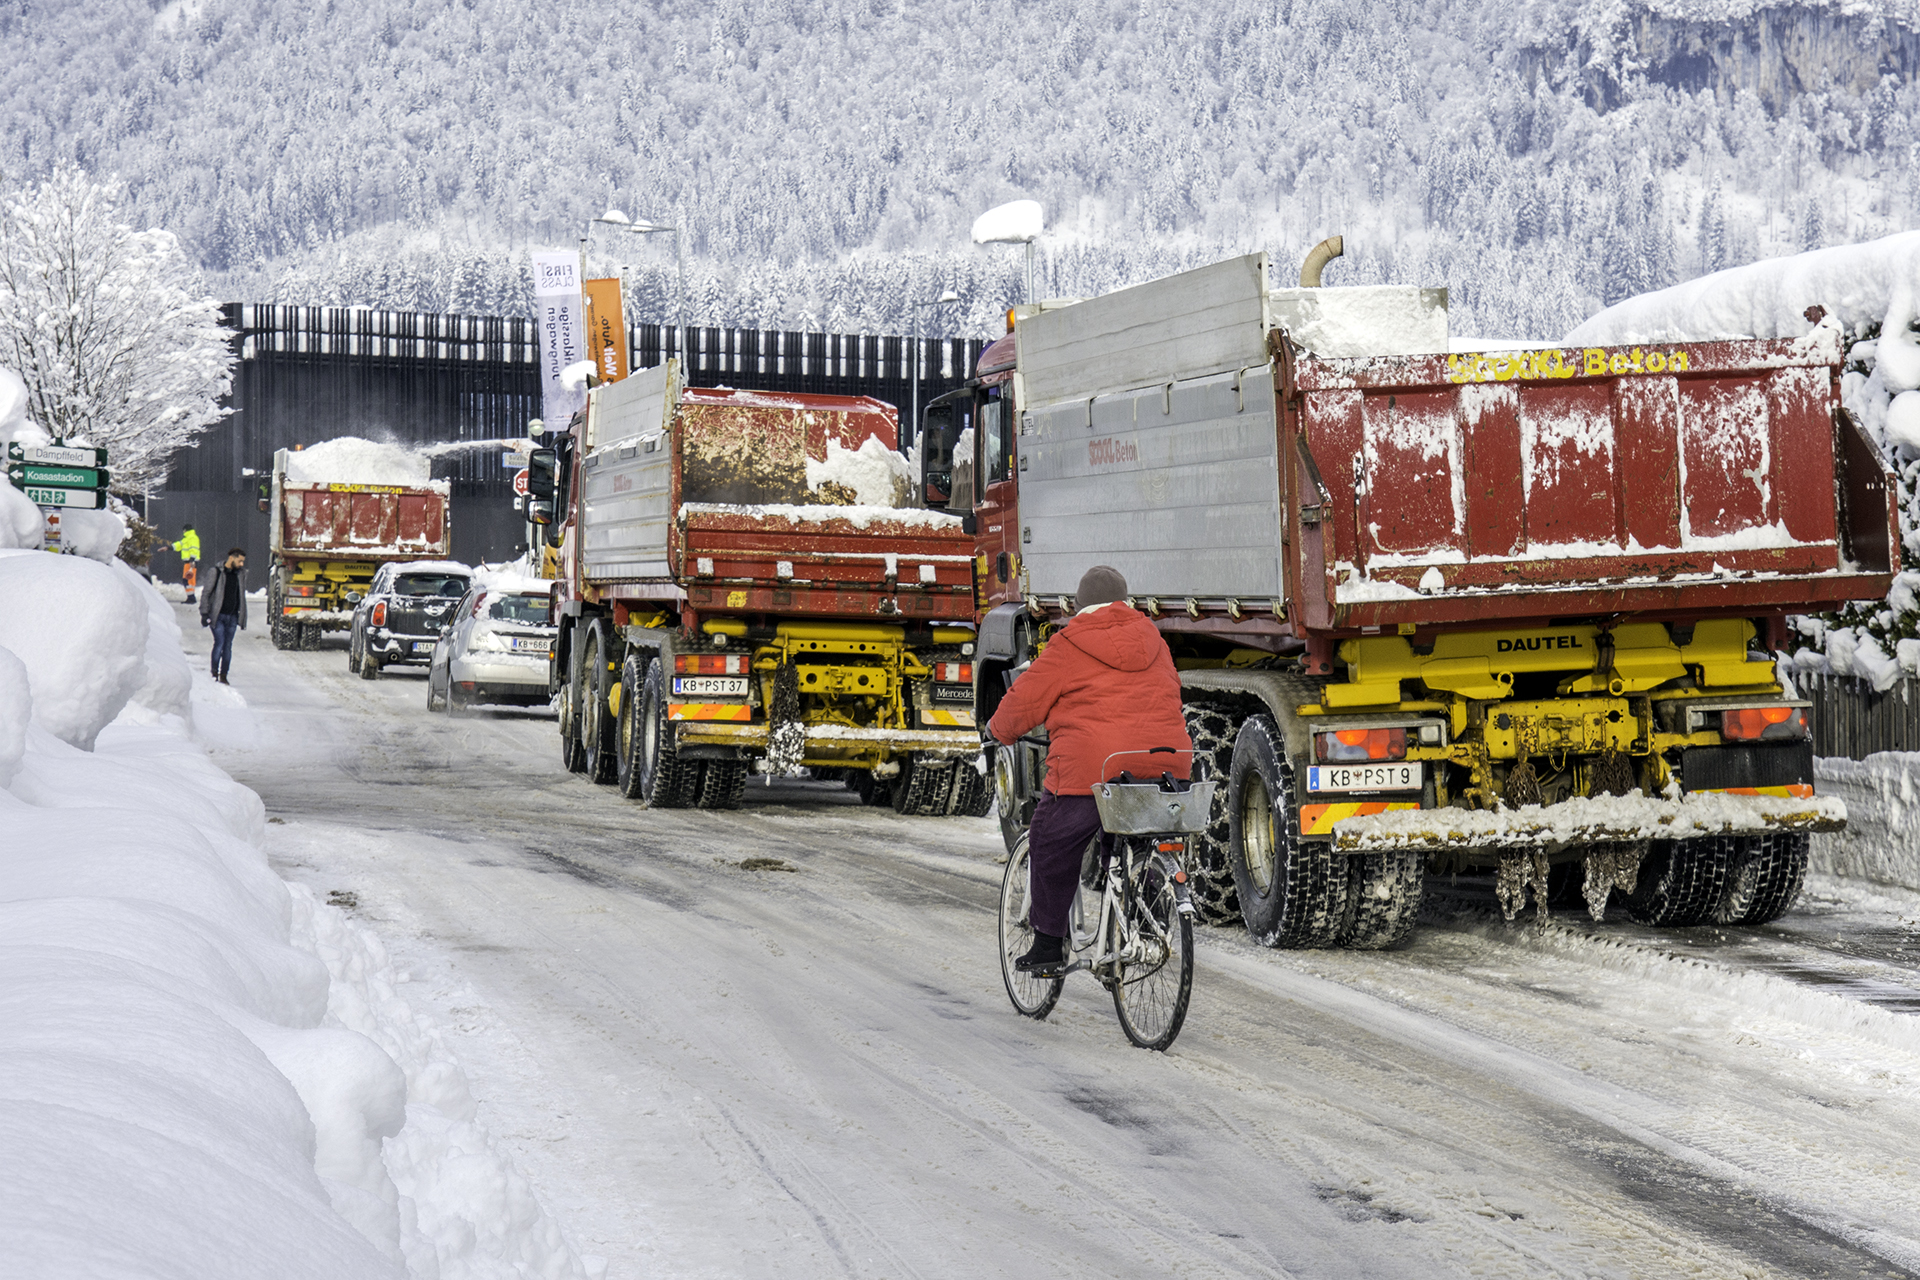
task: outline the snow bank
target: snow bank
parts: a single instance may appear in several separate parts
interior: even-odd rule
[[[26,637],[101,629],[142,639],[131,663],[120,649],[73,643],[67,667],[0,649],[0,1026],[0,1250],[8,1276],[166,1275],[218,1280],[290,1277],[509,1280],[584,1277],[587,1272],[524,1182],[472,1121],[473,1101],[463,1073],[434,1033],[393,994],[392,973],[375,938],[267,867],[262,802],[208,761],[172,710],[189,706],[177,627],[157,621],[164,604],[115,576],[138,577],[75,558],[16,553],[0,557],[0,626],[41,612],[59,621]],[[63,707],[88,701],[69,687],[115,683],[84,661],[125,665],[143,678],[128,709],[83,751],[40,727],[40,695]],[[65,590],[85,624],[74,626]]]
[[[60,519],[60,548],[64,552],[106,563],[113,563],[117,551],[128,535],[129,529],[124,519],[113,510],[63,510]]]
[[[1816,871],[1920,890],[1920,753],[1878,753],[1862,761],[1826,758],[1816,760],[1817,786],[1822,793],[1844,799],[1849,813],[1849,826],[1842,832],[1813,836],[1811,865]]]
[[[289,480],[305,483],[340,483],[424,486],[430,480],[431,460],[425,454],[398,446],[349,436],[326,441],[287,454],[286,473]]]
[[[146,683],[149,611],[136,586],[139,577],[80,557],[11,550],[0,554],[0,647],[9,650],[26,666],[33,695],[33,723],[73,746],[90,750],[97,735]]]
[[[817,492],[827,483],[842,485],[854,494],[854,506],[897,508],[905,504],[911,491],[911,472],[907,460],[898,452],[888,448],[878,437],[870,435],[857,450],[846,449],[837,438],[829,437],[826,442],[827,456],[824,461],[806,460],[806,479],[809,490]]]
[[[43,542],[44,517],[39,507],[27,499],[26,495],[9,483],[0,483],[0,549],[39,549]]]

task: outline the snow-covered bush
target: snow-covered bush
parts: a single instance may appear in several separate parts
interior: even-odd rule
[[[1584,321],[1566,336],[1567,343],[1611,344],[1800,336],[1809,329],[1808,308],[1819,307],[1844,330],[1846,355],[1842,384],[1843,403],[1876,444],[1898,480],[1903,559],[1920,564],[1920,230],[1869,242],[1761,261],[1624,301]],[[1794,620],[1804,651],[1796,661],[1870,681],[1884,691],[1905,673],[1920,672],[1920,572],[1900,572],[1885,600],[1851,604],[1829,615]]]

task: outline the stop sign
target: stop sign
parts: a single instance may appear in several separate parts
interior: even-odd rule
[[[512,482],[512,488],[515,495],[522,497],[528,496],[529,490],[529,469],[523,468],[515,473]]]

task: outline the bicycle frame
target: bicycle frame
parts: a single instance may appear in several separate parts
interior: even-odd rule
[[[1129,927],[1125,901],[1134,884],[1134,850],[1130,841],[1122,837],[1119,853],[1105,862],[1097,924],[1091,932],[1082,932],[1084,920],[1081,894],[1075,893],[1069,912],[1070,938],[1074,954],[1105,944],[1105,953],[1084,961],[1077,960],[1066,970],[1069,974],[1082,968],[1107,981],[1116,963],[1142,962],[1148,958],[1135,929]],[[1190,915],[1192,908],[1185,894],[1185,873],[1183,864],[1159,849],[1151,856],[1158,858],[1169,881],[1179,887],[1178,897],[1181,913]],[[1172,940],[1160,931],[1159,941],[1171,948]],[[1158,923],[1149,915],[1145,918],[1158,930]],[[1182,853],[1186,842],[1181,839]]]

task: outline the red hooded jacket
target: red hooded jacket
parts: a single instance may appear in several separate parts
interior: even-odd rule
[[[1179,679],[1166,644],[1150,619],[1120,601],[1075,617],[1051,639],[1001,703],[988,726],[998,741],[1008,744],[1044,721],[1050,733],[1045,788],[1058,795],[1088,795],[1093,785],[1128,769],[1137,777],[1157,777],[1163,769],[1182,779],[1189,776],[1192,744],[1184,722]],[[1176,748],[1178,755],[1124,756],[1106,767],[1109,755],[1164,746]]]

